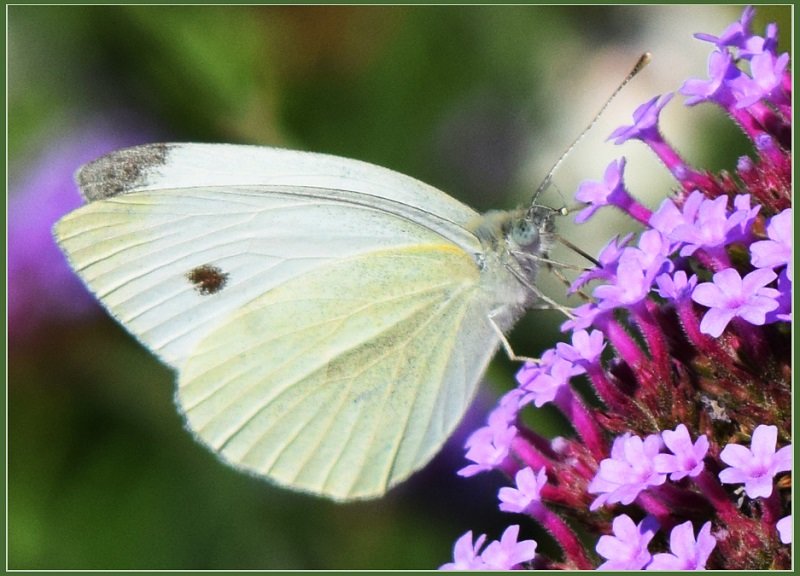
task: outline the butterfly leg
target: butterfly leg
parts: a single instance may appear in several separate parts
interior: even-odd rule
[[[540,359],[524,356],[518,356],[513,350],[510,343],[501,329],[494,320],[495,310],[489,313],[488,318],[490,325],[497,335],[501,344],[509,359],[516,362],[524,362],[541,363]]]
[[[561,270],[553,266],[549,266],[549,270],[568,290],[571,286],[571,283],[567,277],[561,272]],[[582,290],[578,290],[573,293],[585,301],[589,301],[592,299]]]
[[[549,308],[557,310],[561,312],[569,319],[575,318],[570,309],[563,306],[554,300],[545,295],[545,294],[534,285],[527,281],[527,279],[518,271],[511,267],[509,269],[513,275],[541,301],[548,305]]]

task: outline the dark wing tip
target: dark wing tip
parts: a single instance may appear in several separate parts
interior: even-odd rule
[[[148,179],[148,175],[153,169],[165,164],[168,152],[175,145],[167,144],[149,144],[119,150],[106,155],[84,165],[76,172],[75,179],[85,199],[89,202],[121,195],[146,185]]]

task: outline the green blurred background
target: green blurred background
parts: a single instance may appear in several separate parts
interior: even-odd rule
[[[191,439],[173,405],[173,375],[111,321],[75,281],[49,237],[54,220],[80,203],[70,177],[78,165],[117,147],[155,141],[217,141],[276,145],[349,156],[399,170],[438,187],[478,209],[509,208],[526,201],[556,159],[646,49],[654,53],[654,62],[636,79],[560,169],[545,201],[560,206],[583,178],[599,179],[608,161],[626,154],[630,188],[653,208],[671,190],[671,180],[642,146],[615,147],[602,142],[615,126],[629,122],[634,108],[655,95],[677,89],[689,76],[704,76],[710,46],[691,38],[696,31],[718,34],[740,15],[740,6],[625,6],[621,7],[168,7],[12,6],[8,8],[8,148],[9,166],[8,565],[15,569],[429,569],[450,560],[455,539],[469,529],[497,538],[505,525],[521,522],[524,537],[541,538],[532,522],[497,512],[495,475],[458,479],[466,434],[480,425],[496,397],[513,385],[514,366],[501,357],[493,364],[479,398],[456,437],[429,467],[379,501],[342,505],[280,489],[227,468]],[[684,108],[677,97],[663,114],[666,135],[697,167],[732,168],[738,155],[748,150],[734,127],[713,107]],[[558,340],[558,314],[532,311],[511,336],[517,353],[535,355]],[[563,235],[594,253],[615,232],[633,228],[620,216],[575,229],[566,221],[559,224]],[[789,31],[789,7],[759,7],[755,30],[774,20]],[[545,411],[535,418],[546,434],[556,434],[560,423]],[[563,294],[563,285],[543,280],[550,295]]]

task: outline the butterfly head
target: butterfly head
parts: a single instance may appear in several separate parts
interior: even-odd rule
[[[555,216],[560,213],[548,207],[535,205],[523,212],[518,213],[512,220],[509,230],[506,236],[508,242],[527,253],[536,255],[547,253],[552,245],[555,232]]]
[[[470,227],[486,248],[495,251],[500,245],[504,245],[507,250],[513,253],[519,252],[531,255],[538,256],[547,253],[552,245],[555,237],[555,219],[561,212],[545,206],[535,205],[528,209],[522,208],[510,211],[492,210],[481,215]]]

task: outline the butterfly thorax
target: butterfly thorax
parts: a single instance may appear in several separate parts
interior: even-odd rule
[[[555,216],[558,212],[543,206],[533,206],[509,211],[491,210],[478,217],[470,228],[479,240],[483,249],[477,260],[483,274],[496,278],[497,282],[486,282],[493,293],[499,315],[498,324],[503,328],[510,327],[539,296],[535,287],[538,271],[544,259],[546,259],[555,239]]]

